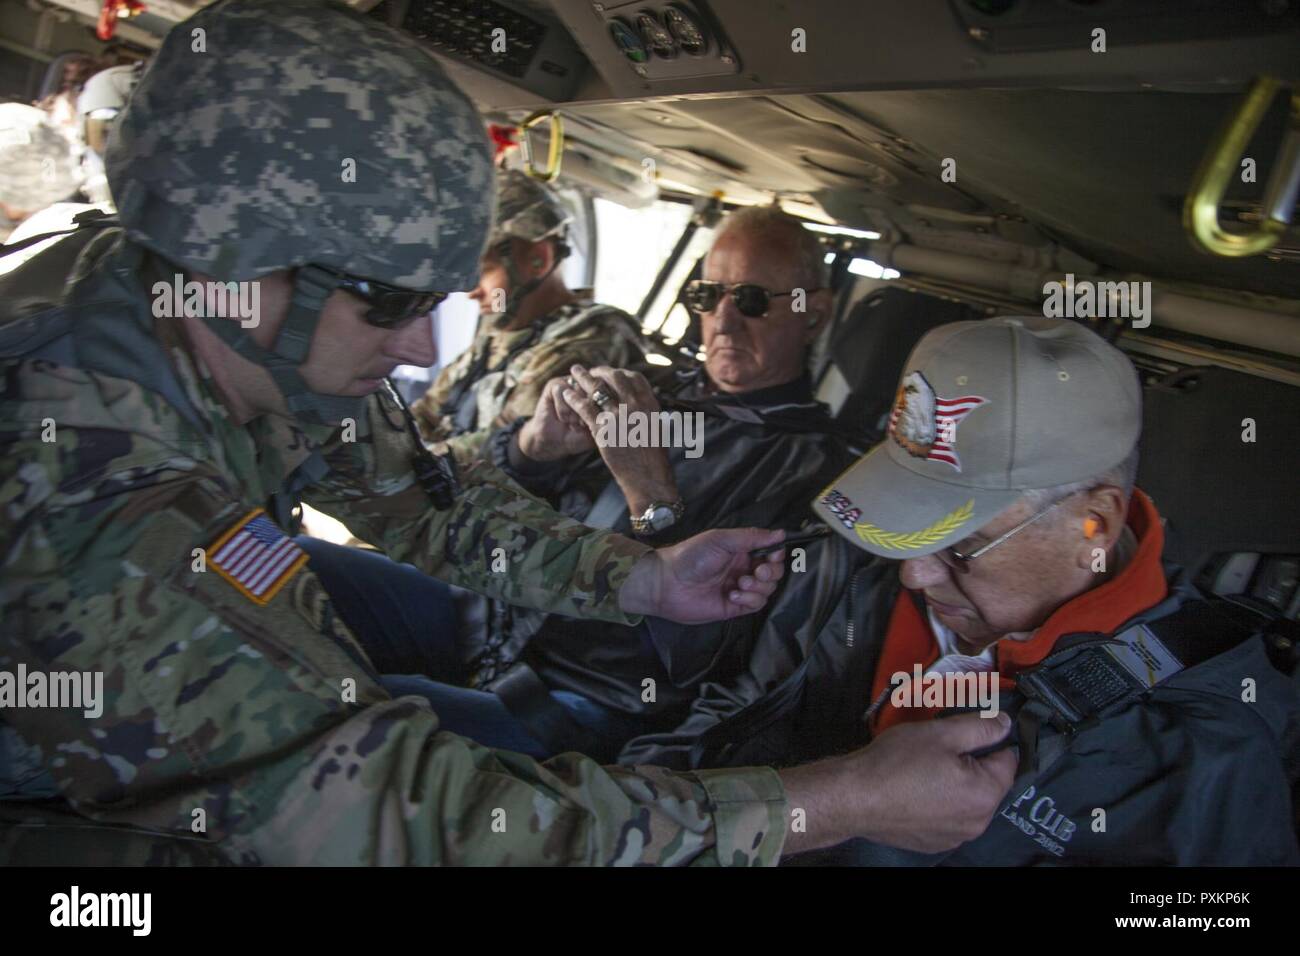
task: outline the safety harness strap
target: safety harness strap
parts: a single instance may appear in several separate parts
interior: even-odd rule
[[[358,417],[364,399],[352,397],[325,395],[312,391],[299,372],[299,368],[308,356],[313,335],[326,299],[340,283],[339,277],[308,264],[296,270],[292,297],[286,317],[271,348],[262,347],[247,331],[226,318],[204,315],[204,322],[222,341],[242,356],[268,369],[291,414],[306,421],[331,425],[347,417]]]
[[[1016,677],[1016,687],[1026,700],[1017,717],[1020,754],[1017,781],[1025,781],[1046,770],[1065,753],[1076,735],[1121,711],[1179,673],[1229,651],[1253,637],[1264,637],[1273,665],[1287,674],[1294,670],[1295,631],[1300,627],[1269,612],[1234,599],[1190,600],[1166,617],[1132,624],[1111,638],[1072,640],[1069,647]],[[1049,724],[1059,732],[1049,737],[1040,733],[1044,724]]]

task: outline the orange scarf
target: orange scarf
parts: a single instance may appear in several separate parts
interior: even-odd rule
[[[1099,586],[1080,595],[1058,608],[1026,641],[1003,640],[994,644],[994,669],[1000,675],[999,689],[1006,692],[1014,688],[1014,675],[1043,661],[1062,635],[1081,632],[1111,634],[1128,619],[1162,601],[1167,596],[1167,584],[1161,560],[1164,532],[1154,505],[1143,492],[1134,489],[1126,521],[1139,543],[1136,552],[1123,571]],[[890,676],[901,671],[910,675],[918,662],[924,671],[937,660],[941,651],[927,619],[907,592],[901,589],[892,611],[872,687],[873,703],[891,687]],[[922,707],[896,707],[887,699],[871,720],[872,733],[878,733],[898,723],[933,718],[940,710]]]

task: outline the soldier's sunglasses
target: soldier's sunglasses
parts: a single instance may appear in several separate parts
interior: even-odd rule
[[[704,280],[692,280],[685,288],[682,299],[688,309],[701,313],[712,312],[727,294],[731,295],[738,311],[746,317],[759,318],[767,315],[773,298],[792,296],[794,292],[773,292],[757,284],[744,283],[728,286],[722,283]]]
[[[363,317],[368,324],[383,329],[399,329],[415,319],[430,312],[446,299],[450,293],[411,291],[372,280],[357,277],[317,266],[339,280],[336,287],[360,298],[371,306]]]

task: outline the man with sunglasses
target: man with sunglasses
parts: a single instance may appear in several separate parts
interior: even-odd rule
[[[469,295],[481,308],[480,330],[469,348],[442,371],[430,389],[411,407],[426,442],[442,442],[462,461],[477,457],[491,429],[532,414],[546,383],[575,363],[635,368],[644,362],[644,343],[635,320],[619,308],[592,302],[589,290],[569,290],[560,267],[570,252],[566,236],[573,217],[552,188],[516,170],[499,170],[497,178],[498,202],[494,227],[483,256],[478,283]]]
[[[579,520],[659,545],[681,541],[705,529],[752,526],[794,529],[806,520],[805,502],[854,459],[848,440],[836,430],[825,406],[813,397],[806,352],[831,311],[823,248],[816,235],[778,207],[748,207],[725,218],[703,263],[703,279],[688,284],[683,300],[699,317],[708,351],[705,364],[679,382],[661,382],[657,392],[638,371],[576,364],[548,383],[535,414],[494,431],[486,448],[492,461],[519,484]],[[631,736],[674,726],[703,682],[732,678],[739,659],[699,640],[693,630],[654,620],[635,626],[587,623],[482,598],[460,602],[458,646],[464,661],[461,683],[495,692],[527,734],[529,752],[546,755],[571,749],[611,758]],[[699,425],[690,443],[596,442],[601,412],[654,422],[664,410]]]
[[[540,764],[447,732],[425,699],[388,695],[370,657],[383,651],[347,626],[286,529],[295,497],[338,517],[398,558],[521,605],[629,624],[645,613],[698,622],[738,616],[761,607],[783,572],[748,551],[780,542],[781,532],[719,530],[661,550],[557,516],[485,464],[456,473],[429,460],[397,402],[375,393],[396,363],[429,361],[429,331],[416,322],[440,295],[473,282],[488,227],[493,180],[481,116],[418,43],[343,5],[313,0],[219,0],[170,32],[119,119],[106,162],[122,228],[96,221],[39,254],[0,284],[0,680],[0,750],[20,771],[0,777],[22,800],[0,800],[0,860],[6,863],[772,863],[787,845],[812,847],[854,832],[915,846],[950,846],[980,830],[1009,777],[1005,760],[962,756],[1000,737],[972,720],[947,732],[901,733],[832,767],[782,774],[763,768],[699,775],[607,768],[574,753]],[[942,780],[930,804],[953,810],[934,826],[876,781]],[[177,319],[156,309],[152,290],[181,274],[195,288]],[[260,283],[257,314],[238,318],[222,307],[248,283]],[[807,829],[788,834],[789,806],[809,807]],[[920,738],[944,745],[934,760],[911,757]],[[58,701],[30,690],[60,687]]]
[[[901,726],[918,726],[985,703],[952,691],[992,680],[996,708],[1016,717],[1020,775],[986,833],[951,854],[915,856],[860,840],[809,860],[881,864],[1275,864],[1299,862],[1291,808],[1300,725],[1300,697],[1265,634],[1267,621],[1207,599],[1161,561],[1164,531],[1154,504],[1135,485],[1141,415],[1139,383],[1128,358],[1080,324],[1031,317],[952,323],[927,333],[905,364],[885,441],[818,494],[813,509],[841,537],[809,546],[808,573],[792,575],[762,622],[747,671],[729,686],[706,689],[676,731],[633,741],[618,759],[629,764],[658,763],[678,768],[798,763],[850,749]]]

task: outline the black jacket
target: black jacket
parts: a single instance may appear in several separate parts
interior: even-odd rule
[[[678,489],[687,505],[685,517],[662,535],[647,539],[658,545],[673,543],[710,528],[749,526],[795,529],[810,519],[810,501],[854,460],[857,449],[837,432],[823,405],[813,399],[808,379],[738,396],[708,396],[697,380],[674,396],[683,407],[704,409],[703,455],[688,459],[683,448],[667,449]],[[744,636],[744,627],[712,630],[710,647],[694,641],[689,661],[657,649],[654,636],[661,622],[651,619],[636,627],[583,622],[495,604],[462,642],[473,685],[487,687],[515,661],[526,661],[550,689],[575,691],[608,708],[649,721],[650,726],[672,726],[683,716],[701,680],[729,678],[743,666],[751,648],[736,640]],[[511,429],[501,429],[488,443],[494,461],[529,491],[543,497],[576,519],[585,521],[602,493],[617,495],[614,521],[603,523],[630,536],[630,522],[625,503],[596,452],[526,472],[512,468],[505,452]],[[654,695],[646,694],[646,679],[654,680]]]
[[[1137,699],[1122,701],[1070,737],[1046,723],[1038,726],[1038,761],[1026,766],[984,835],[950,854],[934,856],[907,853],[861,840],[797,858],[791,862],[927,865],[1129,864],[1240,865],[1300,864],[1292,796],[1300,770],[1300,688],[1271,659],[1261,638],[1253,635],[1157,684]],[[751,660],[739,677],[724,684],[705,684],[686,719],[672,731],[639,737],[625,745],[620,764],[659,764],[678,769],[754,765],[793,765],[851,749],[870,739],[863,717],[893,604],[902,596],[895,562],[874,559],[839,538],[810,546],[807,574],[791,574],[754,639]],[[1123,624],[1116,634],[1143,622],[1171,641],[1190,628],[1193,638],[1217,634],[1221,612],[1168,566],[1169,598]],[[1071,659],[1101,645],[1109,634],[1062,637],[1043,666]],[[1001,697],[1001,708],[1015,718],[1027,700],[1019,687]],[[689,628],[659,637],[690,647]],[[1254,700],[1243,701],[1243,681],[1253,688]]]

